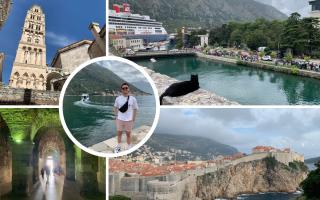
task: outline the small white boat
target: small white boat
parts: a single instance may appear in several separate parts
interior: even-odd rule
[[[152,58],[149,60],[153,63],[157,62],[158,61],[154,58]]]
[[[89,94],[82,94],[81,99],[82,102],[89,102]]]

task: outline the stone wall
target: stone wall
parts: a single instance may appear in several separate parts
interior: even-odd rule
[[[257,153],[246,156],[233,161],[232,162],[233,165],[236,165],[243,162],[248,162],[258,160],[260,160],[269,156],[274,156],[276,160],[284,164],[288,165],[290,161],[291,162],[296,161],[304,162],[304,158],[303,155],[298,154],[294,152],[287,153],[283,152],[264,152],[260,153]]]
[[[27,90],[23,89],[4,87],[3,86],[0,90],[0,104],[17,105],[58,105],[60,92],[52,91]]]
[[[90,60],[90,58],[88,52],[89,44],[84,44],[86,45],[78,46],[78,47],[68,51],[64,52],[60,54],[60,60],[63,72],[70,73],[71,73],[78,67],[83,63],[89,60]]]
[[[237,104],[239,103],[228,100],[225,98],[217,95],[211,92],[207,91],[203,89],[200,89],[196,91],[180,97],[164,97],[163,101],[163,105],[239,105]],[[144,67],[144,70],[150,75],[156,86],[158,91],[159,96],[172,84],[177,82],[179,81],[166,75],[161,74],[155,72],[150,69]]]

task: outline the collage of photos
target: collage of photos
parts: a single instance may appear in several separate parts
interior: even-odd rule
[[[320,0],[194,0],[190,1],[174,0],[82,0],[76,1],[0,0],[0,199],[11,200],[320,200]]]

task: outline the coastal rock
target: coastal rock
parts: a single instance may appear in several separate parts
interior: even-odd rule
[[[211,92],[207,91],[203,89],[200,89],[196,91],[180,97],[164,97],[163,101],[163,105],[240,105],[236,102],[230,101],[225,98]],[[167,88],[167,87],[174,83],[178,82],[179,81],[175,79],[163,74],[157,73],[150,69],[144,67],[144,70],[150,75],[156,86],[158,91],[159,97]]]
[[[196,185],[197,189],[196,197],[202,199],[229,198],[229,199],[236,198],[237,195],[246,193],[275,192],[292,192],[296,191],[300,183],[307,177],[307,170],[298,168],[292,168],[277,161],[272,169],[265,160],[258,160],[256,161],[241,163],[237,165],[224,168],[212,173],[210,173],[197,177]]]

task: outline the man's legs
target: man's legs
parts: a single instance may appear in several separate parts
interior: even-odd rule
[[[129,147],[131,144],[131,131],[126,131],[127,143]]]
[[[117,139],[118,145],[121,144],[122,135],[122,131],[121,130],[117,130]]]

